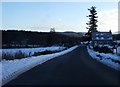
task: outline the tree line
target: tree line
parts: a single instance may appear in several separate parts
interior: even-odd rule
[[[35,45],[39,47],[42,46],[47,46],[58,45],[62,45],[70,47],[79,43],[84,40],[82,39],[84,38],[72,37],[68,36],[55,32],[36,32],[26,31],[10,30],[4,31],[6,30],[2,30],[2,48],[9,48],[18,47],[16,48],[23,47],[29,47],[30,45],[33,46]]]

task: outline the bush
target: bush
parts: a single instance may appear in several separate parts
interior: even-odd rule
[[[21,59],[29,56],[26,55],[26,54],[21,51],[19,51],[15,53],[15,59]]]
[[[102,53],[113,53],[113,51],[109,48],[105,46],[106,47],[101,47],[95,46],[97,47],[93,47],[94,50],[99,52]]]
[[[36,52],[31,56],[38,56],[43,55],[50,54],[58,52],[59,51],[51,51],[45,50],[47,51],[40,52]]]
[[[2,59],[8,60],[21,59],[29,56],[25,56],[27,55],[21,51],[19,51],[14,54],[6,53],[2,53]]]
[[[6,53],[2,53],[2,59],[10,60],[19,59],[20,59],[32,56],[40,56],[40,55],[53,54],[51,53],[61,52],[59,51],[53,51],[45,50],[47,51],[39,52],[35,52],[33,53],[35,54],[31,55],[31,51],[29,54],[30,55],[27,55],[21,51],[19,51],[14,54]]]
[[[120,64],[120,61],[118,60],[111,59],[113,62],[118,63]]]
[[[65,43],[64,46],[68,48],[72,47],[73,46],[75,45],[69,43]]]
[[[99,60],[102,60],[102,56],[100,55],[95,55],[101,59]]]
[[[9,60],[14,60],[14,55],[13,55],[9,53],[2,53],[2,59]]]

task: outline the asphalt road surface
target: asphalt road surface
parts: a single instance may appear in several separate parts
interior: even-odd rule
[[[64,86],[68,85],[73,86],[78,86],[84,85],[93,86],[100,85],[107,86],[111,85],[118,86],[119,84],[120,79],[119,78],[120,74],[119,74],[120,72],[109,67],[91,58],[92,57],[88,54],[86,46],[79,46],[77,49],[73,50],[73,51],[61,56],[57,57],[46,62],[33,68],[30,70],[20,75],[15,79],[9,82],[5,85],[3,86],[22,85],[39,85],[37,86],[46,85],[50,85],[48,86],[53,85],[51,86],[55,85]]]

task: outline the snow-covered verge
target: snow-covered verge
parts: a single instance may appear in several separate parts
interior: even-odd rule
[[[2,63],[0,63],[0,87],[2,86]],[[0,51],[0,61],[2,58],[2,51]]]
[[[115,42],[119,44],[120,42],[120,40],[116,40],[118,41],[112,41]]]
[[[33,48],[22,48],[10,49],[0,49],[0,52],[2,50],[2,53],[13,54],[17,53],[18,51],[22,51],[20,52],[27,54],[25,55],[30,55],[30,56],[34,54],[36,52],[42,52],[47,50],[52,51],[61,51],[66,48],[62,46],[53,46],[51,47],[47,47]]]
[[[47,61],[51,59],[65,54],[77,48],[79,46],[74,46],[66,50],[52,54],[38,56],[34,57],[30,57],[22,59],[8,60],[1,60],[0,64],[2,64],[2,72],[1,71],[0,74],[2,73],[2,81],[2,85],[6,84],[6,83],[15,78],[19,75],[28,70],[34,67]]]
[[[117,48],[117,54],[120,55],[120,46],[118,47]]]
[[[120,64],[117,62],[120,62],[120,56],[115,55],[117,54],[113,54],[107,53],[108,54],[102,53],[100,53],[93,50],[88,47],[87,48],[88,52],[92,58],[97,60],[103,63],[104,64],[105,64],[110,67],[120,71]],[[113,62],[113,60],[114,60],[114,61]]]
[[[2,64],[0,62],[0,87],[2,86],[2,72],[1,74],[2,70]]]

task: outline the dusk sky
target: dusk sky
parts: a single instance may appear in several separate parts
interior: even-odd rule
[[[85,16],[89,15],[88,7],[89,9],[91,6],[95,6],[97,7],[96,9],[98,13],[98,30],[101,31],[109,31],[111,28],[112,32],[114,32],[118,31],[118,3],[116,2],[2,2],[2,29],[10,29],[29,30],[36,31],[49,32],[51,27],[54,27],[56,31],[60,32],[67,31],[81,32],[85,32],[87,31],[86,27],[87,27],[86,23],[87,23],[89,19]]]

